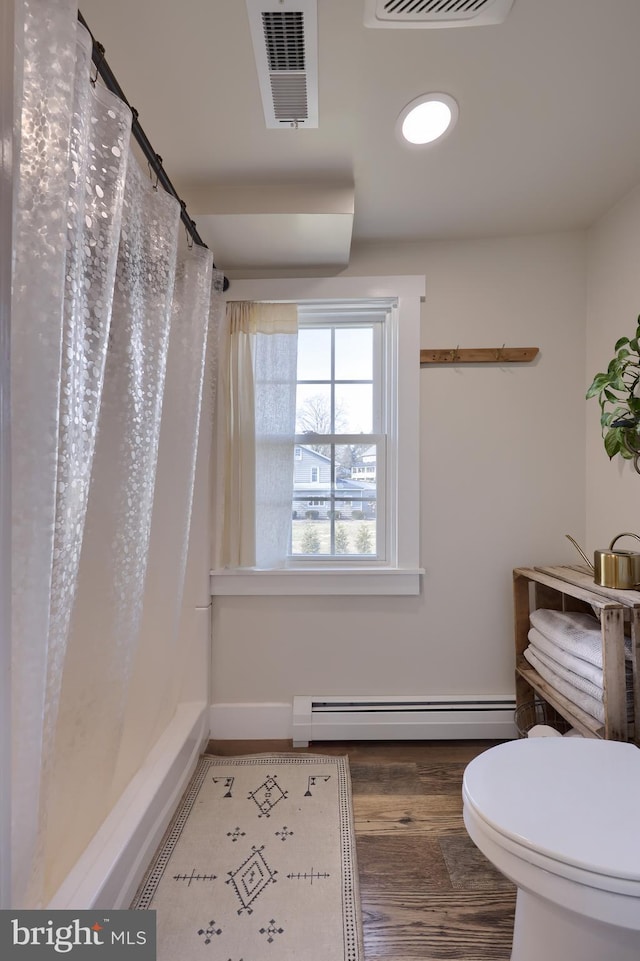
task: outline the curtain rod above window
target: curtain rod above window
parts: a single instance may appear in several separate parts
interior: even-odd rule
[[[187,212],[186,203],[181,199],[164,169],[161,156],[155,151],[138,120],[138,112],[129,102],[108,63],[105,56],[105,47],[97,41],[80,11],[78,11],[78,20],[88,31],[92,40],[92,59],[97,71],[106,87],[128,106],[132,114],[132,133],[148,162],[151,169],[166,192],[175,198],[181,206],[181,218],[190,237],[197,246],[207,247],[197,231],[196,225]],[[229,280],[225,275],[223,286],[225,292],[229,287]]]

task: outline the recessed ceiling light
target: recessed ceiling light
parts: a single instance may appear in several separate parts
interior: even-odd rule
[[[429,93],[416,98],[405,107],[398,118],[396,129],[402,141],[411,145],[420,146],[428,144],[440,139],[453,128],[458,116],[458,106],[453,97],[444,93]]]

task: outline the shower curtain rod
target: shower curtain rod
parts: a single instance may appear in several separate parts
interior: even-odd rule
[[[155,151],[138,120],[138,111],[131,106],[107,61],[105,55],[105,47],[97,41],[80,11],[77,18],[90,34],[92,41],[92,59],[97,71],[107,88],[128,106],[132,114],[132,133],[159,182],[167,192],[177,200],[181,209],[181,218],[189,235],[197,246],[207,247],[197,231],[196,225],[187,212],[186,203],[180,198],[164,168],[161,156]],[[225,275],[223,283],[223,290],[227,290],[229,286],[229,280]]]

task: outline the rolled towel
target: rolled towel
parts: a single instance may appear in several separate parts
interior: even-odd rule
[[[527,733],[527,737],[560,737],[563,735],[551,726],[543,724],[539,724],[533,726]]]

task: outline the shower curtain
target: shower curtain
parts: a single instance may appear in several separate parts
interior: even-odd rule
[[[159,716],[165,712],[180,663],[179,615],[182,603],[210,307],[221,297],[221,279],[206,248],[191,248],[181,240],[179,203],[154,185],[130,152],[130,111],[91,78],[91,39],[77,21],[77,4],[69,0],[24,0],[23,70],[15,82],[22,96],[12,300],[12,698],[13,704],[12,835],[12,905],[35,908],[46,904],[148,752]],[[144,670],[144,647],[153,632],[162,660],[158,683],[148,692],[150,728],[137,734],[121,762],[132,678]],[[170,482],[175,510],[154,510],[157,492]],[[148,563],[154,545],[162,547],[161,570]]]

